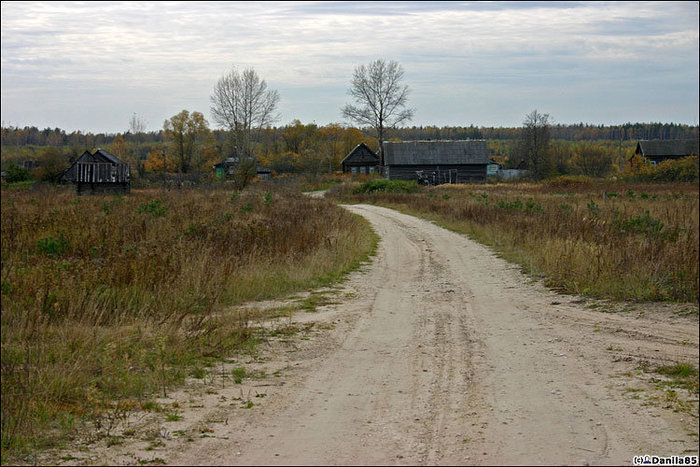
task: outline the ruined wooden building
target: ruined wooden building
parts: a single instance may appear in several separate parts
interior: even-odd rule
[[[387,179],[394,180],[415,180],[426,184],[459,183],[485,180],[487,176],[487,167],[490,162],[486,140],[430,141],[415,141],[393,142],[388,141],[383,143],[384,161],[384,173]]]
[[[61,183],[75,183],[77,194],[120,193],[130,193],[130,166],[116,157],[99,148],[94,153],[86,151],[61,175]]]

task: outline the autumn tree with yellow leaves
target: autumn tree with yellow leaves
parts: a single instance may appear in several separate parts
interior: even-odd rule
[[[163,150],[156,148],[152,148],[148,154],[145,163],[145,170],[149,172],[160,172],[164,173],[168,172],[172,172],[176,170],[176,164]]]
[[[190,114],[186,109],[165,121],[163,127],[166,140],[169,144],[167,155],[173,162],[178,173],[187,173],[200,170],[217,156],[213,147],[214,143],[208,123],[202,113],[194,111]]]

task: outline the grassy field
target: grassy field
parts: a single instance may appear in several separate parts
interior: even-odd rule
[[[257,186],[240,193],[221,189],[172,191],[138,190],[127,196],[76,196],[73,190],[47,187],[36,190],[2,189],[2,463],[35,450],[58,445],[84,424],[108,426],[127,410],[148,410],[154,406],[150,400],[220,359],[253,348],[257,338],[251,327],[251,316],[243,312],[231,312],[230,306],[247,301],[280,297],[296,291],[335,283],[369,257],[378,240],[365,221],[323,199],[311,199],[291,190],[282,191]]]
[[[547,285],[566,292],[622,300],[698,302],[698,185],[694,183],[665,183],[598,182],[574,177],[564,177],[540,184],[528,183],[449,185],[426,188],[393,183],[385,188],[375,181],[363,185],[346,183],[331,190],[331,197],[345,201],[380,204],[433,220],[446,227],[465,234],[492,247],[505,258],[523,266],[526,272],[545,279]]]

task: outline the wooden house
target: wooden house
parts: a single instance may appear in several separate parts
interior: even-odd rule
[[[486,140],[463,140],[459,141],[419,141],[383,142],[384,160],[384,169],[387,180],[415,180],[427,184],[456,183],[485,180],[487,175],[487,167],[490,162]]]
[[[639,155],[645,158],[654,164],[671,159],[678,159],[692,155],[699,155],[699,144],[698,139],[688,139],[686,140],[642,140],[638,142],[635,151],[635,155]]]
[[[118,193],[130,193],[130,166],[116,157],[99,148],[93,153],[86,151],[67,169],[62,173],[61,182],[66,183],[75,183],[77,194]]]
[[[359,143],[341,162],[343,173],[362,174],[368,174],[379,173],[380,163],[379,156],[375,153],[364,143]]]
[[[236,169],[240,166],[241,159],[237,157],[229,157],[218,163],[213,166],[214,171],[214,175],[216,179],[230,178],[234,176]],[[261,166],[256,166],[256,176],[262,180],[269,180],[271,177],[272,170],[269,168]]]

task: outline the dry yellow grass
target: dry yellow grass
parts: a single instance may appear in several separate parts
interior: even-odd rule
[[[256,186],[242,193],[223,190],[135,191],[129,196],[77,197],[71,189],[45,188],[39,191],[2,190],[2,447],[4,460],[42,446],[54,445],[82,423],[110,424],[124,412],[149,403],[148,399],[181,381],[194,368],[201,368],[233,352],[249,350],[256,342],[247,313],[221,313],[227,306],[244,301],[282,296],[298,290],[336,282],[368,256],[377,239],[364,221],[322,199],[310,199],[297,193]]]

